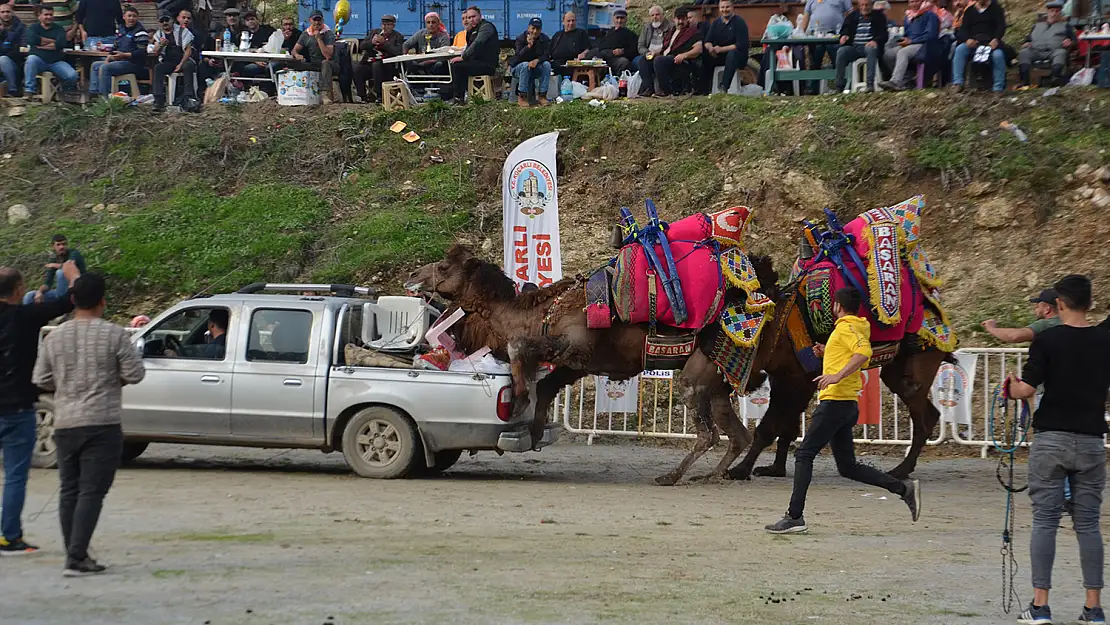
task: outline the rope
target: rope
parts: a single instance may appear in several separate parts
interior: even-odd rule
[[[1014,495],[1028,489],[1028,484],[1016,488],[1014,474],[1015,454],[1026,441],[1029,423],[1029,403],[1023,400],[1011,400],[1008,396],[1008,388],[1001,384],[994,388],[989,414],[988,424],[994,448],[1000,453],[999,463],[996,469],[996,478],[1006,491],[1006,503],[1000,552],[1002,559],[1002,605],[1005,613],[1010,613],[1016,600],[1019,606],[1021,600],[1015,587],[1015,579],[1019,568],[1015,557],[1013,545],[1015,537],[1015,510]],[[996,425],[996,414],[1001,417],[1001,432]]]

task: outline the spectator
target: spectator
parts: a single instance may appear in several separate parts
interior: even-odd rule
[[[38,549],[25,541],[20,518],[25,501],[26,485],[36,440],[37,425],[34,407],[40,391],[32,384],[32,373],[36,358],[40,330],[54,318],[67,314],[74,308],[68,297],[31,305],[19,305],[24,286],[21,274],[13,268],[0,267],[0,451],[3,457],[4,483],[2,501],[0,505],[0,555],[20,555],[32,553]],[[65,281],[75,281],[81,272],[74,261],[67,261],[61,268]]]
[[[30,49],[24,68],[24,96],[28,98],[36,93],[36,79],[41,72],[49,71],[61,80],[64,88],[71,90],[76,88],[78,76],[74,68],[64,61],[64,52],[68,36],[65,29],[54,22],[54,10],[52,6],[40,6],[37,13],[38,21],[27,29],[27,44]]]
[[[549,58],[551,63],[552,71],[557,74],[568,76],[572,73],[566,65],[569,61],[586,59],[589,54],[590,43],[589,38],[585,30],[576,27],[577,17],[573,11],[569,11],[564,14],[562,22],[563,29],[557,32],[551,37]]]
[[[632,67],[632,63],[637,53],[638,36],[626,27],[627,19],[627,11],[623,9],[616,9],[613,14],[614,27],[608,31],[591,52],[591,58],[600,58],[606,61],[614,75],[619,75]]]
[[[941,34],[953,29],[954,17],[947,9],[949,4],[948,0],[937,0],[937,2],[931,5],[931,9],[936,15],[939,21]]]
[[[469,76],[492,75],[497,71],[500,50],[498,34],[495,26],[482,18],[481,9],[475,5],[467,8],[464,17],[465,23],[469,24],[466,38],[467,44],[461,56],[450,59],[454,65],[452,73],[453,77],[452,93],[458,103],[464,102]]]
[[[727,93],[737,72],[746,66],[749,52],[749,38],[747,25],[743,18],[733,13],[733,0],[720,0],[719,7],[720,16],[709,26],[703,47],[704,53],[701,59],[703,70],[700,90],[705,95],[712,91],[712,81],[715,68],[724,66],[724,71],[719,83],[719,88],[722,93]],[[693,13],[698,13],[701,9],[696,9]]]
[[[191,21],[191,10],[183,9],[178,13],[176,25],[172,23],[168,14],[160,17],[161,28],[154,37],[155,48],[154,52],[159,55],[159,63],[155,66],[152,89],[154,97],[154,110],[159,111],[166,107],[166,82],[172,74],[181,74],[184,85],[184,98],[196,98],[194,84],[196,65],[192,57],[194,37],[188,26]]]
[[[704,44],[708,31],[709,25],[704,18],[705,16],[701,7],[701,3],[697,3],[695,7],[690,8],[688,16],[689,25],[697,30]]]
[[[123,442],[121,423],[122,386],[140,382],[145,374],[143,363],[126,330],[101,318],[106,307],[104,278],[96,274],[86,274],[77,279],[72,292],[77,310],[73,319],[62,324],[43,340],[42,351],[34,367],[33,383],[43,389],[54,392],[54,430],[60,485],[59,516],[66,553],[64,577],[79,577],[103,572],[107,568],[91,558],[88,549],[100,515],[103,501],[112,483],[121,458]]]
[[[1062,83],[1069,53],[1077,39],[1074,31],[1062,13],[1063,3],[1059,0],[1051,0],[1046,3],[1047,16],[1044,20],[1036,22],[1018,54],[1019,68],[1022,86],[1030,86],[1032,63],[1046,61],[1051,61],[1050,79],[1054,87]]]
[[[288,65],[290,69],[302,71],[318,71],[321,75],[321,88],[323,102],[329,105],[332,101],[333,76],[339,72],[338,62],[333,59],[335,39],[334,33],[324,24],[322,11],[317,9],[311,12],[309,26],[302,34],[292,52],[292,56],[295,62]]]
[[[212,31],[211,36],[215,41],[215,49],[222,50],[224,30],[230,30],[231,34],[231,41],[232,45],[237,47],[241,38],[242,26],[240,17],[241,13],[239,8],[231,7],[224,10],[224,25]]]
[[[651,84],[657,75],[660,89],[656,96],[665,97],[685,90],[684,85],[689,84],[696,76],[700,76],[700,64],[699,59],[703,50],[702,43],[697,29],[689,24],[688,16],[689,10],[685,7],[677,7],[674,13],[675,18],[673,28],[664,36],[665,46],[659,55],[654,57],[650,63],[644,63],[640,73],[646,83]]]
[[[552,69],[548,57],[550,46],[550,40],[542,31],[542,22],[540,18],[531,18],[525,32],[518,36],[515,42],[515,54],[509,61],[509,66],[517,81],[517,101],[519,106],[527,109],[530,105],[530,97],[535,88],[535,81],[539,83],[539,91],[536,95],[538,104],[544,106],[548,104],[546,94]]]
[[[846,15],[853,10],[852,0],[806,0],[802,22],[802,28],[805,33],[812,36],[831,33],[835,34],[840,32]],[[835,65],[838,44],[829,44],[809,45],[809,52],[811,59],[812,69],[821,70],[826,54]],[[808,87],[811,93],[816,93],[818,83],[811,81]],[[804,70],[804,64],[800,64]]]
[[[964,16],[969,3],[968,0],[952,0],[952,29],[961,29]]]
[[[423,54],[452,44],[451,39],[438,13],[430,12],[424,16],[425,27],[419,30],[406,40],[402,47],[402,52],[406,54]],[[446,66],[445,61],[430,59],[417,62],[410,62],[405,65],[408,73],[442,75],[446,73]]]
[[[148,73],[145,63],[147,48],[150,38],[143,25],[139,22],[137,9],[131,5],[126,5],[123,14],[124,24],[115,40],[115,47],[104,61],[97,61],[92,64],[89,88],[90,95],[107,95],[111,87],[111,77],[132,74],[145,77]]]
[[[75,19],[80,31],[80,39],[95,48],[101,44],[115,44],[117,27],[122,28],[125,24],[122,8],[119,0],[80,0],[75,15]]]
[[[296,26],[294,19],[290,17],[286,17],[282,19],[280,30],[274,32],[270,37],[264,50],[269,53],[278,54],[282,52],[291,53],[302,33]]]
[[[889,36],[886,17],[883,12],[873,10],[872,0],[858,0],[858,8],[846,17],[841,30],[840,45],[836,58],[836,91],[843,91],[847,84],[846,75],[848,67],[858,59],[865,58],[867,66],[866,91],[873,91],[878,70],[879,53],[884,49]]]
[[[664,46],[664,35],[673,27],[673,23],[668,19],[664,17],[663,10],[660,6],[656,5],[649,8],[649,22],[644,25],[638,40],[638,55],[633,60],[633,66],[638,72],[644,67],[650,67],[652,59],[661,52]],[[654,94],[654,79],[641,72],[643,80],[640,91],[641,96],[649,96]]]
[[[1033,511],[1030,554],[1033,600],[1019,618],[1018,623],[1053,623],[1048,600],[1056,549],[1056,536],[1064,505],[1063,487],[1070,480],[1074,495],[1073,524],[1078,545],[1086,601],[1077,623],[1106,623],[1100,599],[1103,585],[1104,551],[1100,527],[1101,507],[1106,480],[1107,458],[1103,443],[1108,426],[1103,416],[1110,383],[1110,333],[1087,322],[1086,315],[1091,307],[1091,282],[1083,275],[1068,275],[1054,284],[1061,325],[1039,333],[1033,342],[1020,379],[1012,376],[1007,380],[1009,396],[1019,399],[1033,398],[1037,386],[1044,385],[1044,393],[1031,422],[1035,433],[1028,457],[1028,482]]]
[[[927,7],[923,7],[923,0],[909,0],[904,19],[904,35],[898,42],[899,48],[886,51],[888,65],[893,63],[894,68],[889,81],[880,82],[879,86],[884,90],[901,91],[907,88],[905,75],[909,67],[909,63],[927,50],[929,45],[938,40],[940,24],[937,15]]]
[[[354,66],[354,79],[357,92],[363,102],[382,101],[382,84],[393,79],[397,70],[396,64],[383,64],[382,59],[398,56],[402,54],[405,37],[395,30],[396,16],[386,14],[381,17],[381,28],[371,30],[358,46],[362,53],[360,62]],[[372,82],[373,101],[367,91],[367,82]]]
[[[84,258],[78,250],[69,248],[67,238],[61,234],[55,234],[52,238],[52,250],[44,266],[45,272],[44,283],[38,290],[27,292],[23,299],[23,304],[38,303],[60,299],[64,299],[70,284],[65,280],[62,270],[64,263],[71,260],[75,262],[81,273],[87,270]]]
[[[27,29],[20,19],[15,15],[11,4],[2,4],[0,8],[0,74],[6,82],[9,94],[16,94],[19,90],[19,68],[25,61],[24,56],[19,49],[26,44]]]
[[[242,15],[243,27],[248,34],[249,43],[248,50],[257,50],[263,48],[270,37],[276,31],[273,27],[267,24],[262,24],[257,13],[254,9],[249,9]]]
[[[994,0],[978,0],[966,8],[963,15],[962,24],[957,33],[958,44],[953,55],[952,73],[953,77],[952,91],[958,93],[963,90],[968,62],[976,55],[977,49],[981,46],[990,46],[989,61],[992,67],[993,81],[992,90],[997,93],[1001,93],[1005,87],[1007,64],[1002,42],[1006,29],[1006,19],[1002,7]]]
[[[467,34],[471,27],[470,20],[470,14],[468,10],[464,8],[461,21],[463,29],[456,34],[452,41],[452,47],[461,49],[465,49],[467,45]]]

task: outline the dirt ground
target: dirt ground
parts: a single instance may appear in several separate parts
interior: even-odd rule
[[[27,536],[44,547],[39,555],[0,562],[4,598],[0,622],[16,624],[154,624],[507,623],[845,623],[1012,623],[1001,609],[1000,533],[1005,495],[995,482],[993,461],[967,458],[926,460],[918,470],[925,494],[923,519],[914,526],[902,501],[837,477],[830,456],[820,457],[806,515],[811,527],[809,535],[770,536],[761,527],[782,515],[789,497],[789,481],[763,478],[751,482],[657,487],[650,481],[680,459],[681,449],[561,443],[537,454],[465,457],[440,479],[379,482],[351,476],[338,454],[153,445],[134,466],[121,471],[107,501],[94,544],[95,556],[112,567],[102,578],[64,579],[56,516],[56,474],[33,470],[25,516]],[[1060,616],[1075,617],[1082,599],[1076,546],[1070,528],[1060,533],[1053,605]],[[1018,590],[1027,601],[1029,510],[1026,496],[1018,496]],[[888,469],[894,458],[864,457]],[[712,454],[694,472],[706,472],[717,458]]]

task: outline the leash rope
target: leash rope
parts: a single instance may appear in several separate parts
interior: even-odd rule
[[[1006,503],[1000,552],[1002,559],[1002,606],[1005,613],[1010,613],[1016,600],[1020,606],[1020,598],[1015,587],[1015,579],[1019,568],[1014,554],[1015,524],[1015,508],[1014,495],[1027,490],[1028,484],[1016,488],[1014,474],[1016,453],[1026,441],[1029,424],[1029,403],[1024,400],[1011,400],[1008,396],[1008,389],[1003,383],[994,388],[989,414],[988,427],[991,433],[992,445],[1001,454],[996,469],[996,479],[1006,491]],[[997,425],[996,414],[1001,415],[1001,432]],[[1011,411],[1011,401],[1014,405]]]

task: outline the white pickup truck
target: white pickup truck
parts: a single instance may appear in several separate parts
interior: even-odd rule
[[[168,309],[135,334],[134,341],[144,360],[147,375],[139,385],[125,387],[123,395],[124,462],[138,457],[150,443],[164,443],[341,450],[349,466],[362,477],[397,478],[443,471],[456,462],[463,451],[487,450],[521,452],[549,445],[558,437],[559,429],[549,429],[535,446],[530,436],[528,414],[512,420],[510,377],[506,374],[358,366],[346,362],[345,347],[351,342],[410,362],[436,312],[418,298],[386,297],[370,299],[366,288],[341,285],[271,285],[256,283],[235,293],[188,299]],[[41,396],[35,466],[54,466],[52,397]],[[212,315],[228,318],[223,347],[213,342],[207,325]]]

